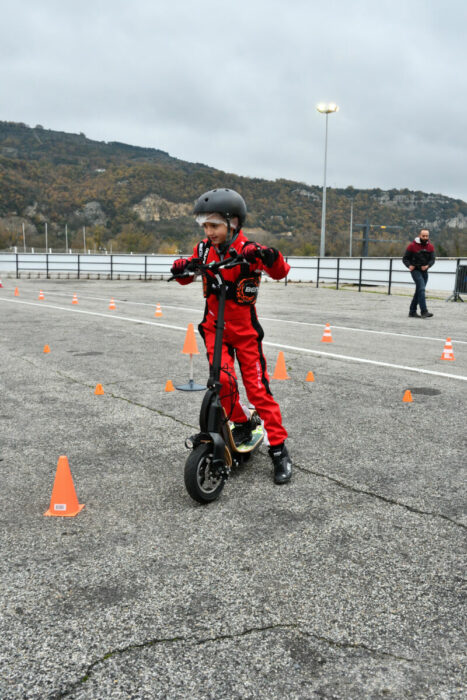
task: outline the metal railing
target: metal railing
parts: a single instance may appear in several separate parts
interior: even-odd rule
[[[136,278],[142,280],[162,279],[170,275],[170,269],[177,255],[150,254],[124,254],[4,253],[0,253],[0,277],[2,272],[19,278],[23,276],[70,277],[79,279],[88,278],[126,279]],[[334,285],[337,289],[347,286],[358,287],[358,291],[371,286],[387,288],[387,294],[391,294],[392,287],[413,286],[412,276],[399,258],[356,258],[330,257],[320,258],[288,256],[291,267],[287,280],[291,282],[305,282],[314,283],[318,288],[321,284]],[[430,270],[430,289],[451,292],[455,287],[459,266],[467,264],[467,258],[438,258],[435,264]]]

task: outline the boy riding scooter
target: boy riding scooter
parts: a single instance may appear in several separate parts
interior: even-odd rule
[[[171,271],[181,285],[193,282],[193,276],[180,277],[192,261],[198,260],[207,263],[231,257],[229,252],[232,248],[247,261],[235,267],[223,269],[222,273],[227,289],[225,308],[225,325],[222,348],[222,367],[220,379],[222,386],[220,397],[225,413],[234,424],[233,437],[237,446],[250,440],[253,426],[242,408],[237,390],[232,391],[232,385],[236,385],[234,362],[236,356],[249,402],[253,405],[263,422],[270,443],[269,454],[273,463],[275,484],[283,484],[290,480],[292,473],[292,465],[285,443],[287,432],[283,426],[279,405],[272,396],[261,342],[264,334],[256,315],[255,305],[263,269],[271,277],[277,280],[285,277],[290,268],[279,251],[249,241],[241,231],[247,213],[245,201],[237,192],[229,189],[215,189],[201,195],[195,205],[194,212],[198,224],[203,227],[206,237],[195,246],[192,257],[175,260]],[[203,274],[203,288],[206,301],[204,317],[198,328],[204,340],[210,364],[213,358],[219,292],[214,277]]]

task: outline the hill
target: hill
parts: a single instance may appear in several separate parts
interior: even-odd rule
[[[89,139],[83,134],[72,134],[0,120],[0,249],[22,244],[22,229],[24,224],[28,246],[44,247],[44,229],[47,221],[49,248],[64,249],[66,224],[70,247],[78,249],[83,245],[82,229],[85,225],[87,247],[125,252],[189,252],[200,234],[191,214],[193,203],[199,194],[214,187],[227,186],[240,191],[249,205],[246,234],[257,240],[278,245],[286,254],[316,255],[319,249],[322,188],[284,179],[272,181],[226,173],[202,164],[179,160],[160,150],[133,146],[117,142],[100,142]],[[356,226],[369,220],[371,224],[387,226],[385,230],[372,228],[372,236],[379,238],[394,238],[402,241],[370,243],[369,255],[398,255],[420,226],[429,226],[440,255],[467,255],[467,203],[441,195],[406,190],[363,190],[348,188],[327,190],[326,253],[330,255],[348,255],[350,208],[353,201],[353,220]],[[353,255],[360,255],[362,245],[354,242]],[[354,227],[354,240],[361,236],[361,228]]]

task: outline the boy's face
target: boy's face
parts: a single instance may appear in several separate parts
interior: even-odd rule
[[[205,222],[203,225],[204,232],[212,244],[217,247],[221,245],[226,242],[227,236],[227,225],[218,223]]]

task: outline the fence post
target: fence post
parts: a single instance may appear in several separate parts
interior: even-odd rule
[[[390,261],[389,270],[389,276],[388,291],[388,295],[392,294],[391,293],[392,275],[392,270],[393,260],[391,257]]]
[[[20,278],[19,277],[19,257],[17,252],[16,254],[16,279]]]
[[[337,260],[336,277],[336,290],[340,289],[339,288],[339,281],[340,263],[340,259],[338,256]]]
[[[316,286],[318,289],[319,285],[319,281],[320,263],[320,259],[318,256],[317,263],[317,279]]]
[[[147,255],[145,255],[144,258],[144,280],[147,281]]]
[[[359,272],[359,287],[358,291],[361,292],[362,276],[362,267],[363,259],[364,258],[360,257]]]
[[[113,280],[113,256],[111,253],[110,258],[110,279]]]
[[[46,279],[49,279],[49,256],[47,252],[46,253]]]
[[[80,255],[78,252],[77,259],[77,278],[80,279]]]

